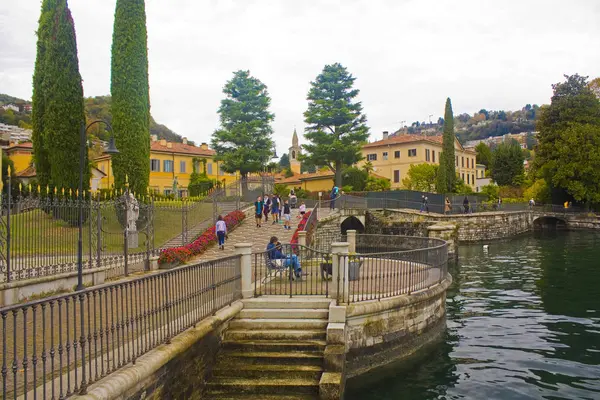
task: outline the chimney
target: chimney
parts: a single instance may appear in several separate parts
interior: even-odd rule
[[[156,135],[151,135],[151,138],[152,142],[156,142],[158,140],[158,136]]]
[[[171,142],[167,142],[167,148],[171,149],[172,147],[172,143]]]
[[[389,134],[388,131],[383,131],[383,140],[387,140],[389,138]]]
[[[200,148],[204,150],[208,150],[208,146],[207,143],[203,142],[202,144],[201,142]]]
[[[183,137],[182,139],[182,143],[185,145],[189,144],[188,143],[188,141],[186,137]]]
[[[161,139],[160,141],[160,145],[163,146],[163,147],[167,145],[167,141],[165,139]]]

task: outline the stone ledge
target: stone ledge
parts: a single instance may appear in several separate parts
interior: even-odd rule
[[[348,306],[347,313],[347,319],[368,315],[370,316],[380,314],[389,310],[401,308],[424,301],[437,296],[446,291],[452,282],[452,276],[448,273],[447,277],[440,283],[428,289],[418,292],[410,294],[393,297],[385,299],[367,301],[359,303],[353,303]]]
[[[243,307],[242,301],[235,301],[232,305],[219,310],[216,314],[199,322],[195,328],[191,328],[173,338],[170,344],[163,344],[138,358],[135,364],[126,366],[90,386],[86,395],[72,397],[73,399],[88,400],[96,400],[121,399],[125,393],[131,393],[171,360],[185,352],[195,343],[219,326],[225,323],[237,315]]]

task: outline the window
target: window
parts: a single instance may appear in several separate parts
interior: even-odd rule
[[[377,154],[368,154],[367,156],[367,160],[370,161],[376,161],[377,159]]]
[[[465,181],[465,175],[466,174],[462,173],[462,179],[464,183]]]
[[[400,171],[398,170],[394,170],[394,183],[399,183],[400,181]]]
[[[416,157],[417,153],[417,149],[409,149],[408,152],[408,156],[411,157]]]
[[[475,159],[471,159],[471,166],[472,168],[476,168],[476,161]]]
[[[160,160],[156,159],[151,159],[151,171],[156,172],[160,172]]]
[[[172,192],[172,189],[164,189],[164,194],[165,196],[169,196]]]
[[[292,150],[292,158],[291,156],[292,160],[295,160],[296,156],[295,152],[296,151]]]
[[[171,160],[164,160],[163,163],[163,171],[166,172],[173,172],[173,161]]]
[[[399,151],[395,151],[394,153],[394,157],[397,159],[401,158],[400,157],[401,152]]]
[[[435,163],[436,161],[436,155],[435,150],[432,150],[432,162]]]
[[[456,166],[457,168],[459,164],[458,163],[458,156],[456,156]]]
[[[470,176],[471,175],[467,174],[467,184],[470,184]]]
[[[425,151],[426,161],[428,161],[429,162],[431,157],[430,156],[430,149],[426,149]]]
[[[475,184],[475,175],[472,174],[472,184]]]
[[[180,171],[181,173],[185,173],[186,171],[186,162],[184,161],[180,161]]]
[[[466,162],[467,160],[467,168],[469,168],[469,158],[467,158]]]
[[[382,155],[382,159],[385,160],[383,161],[388,160],[388,152],[383,152]]]
[[[461,157],[461,167],[465,168],[464,167],[464,157],[465,156]]]
[[[213,167],[212,163],[207,163],[206,167],[207,169],[207,173],[208,175],[212,175],[213,173]]]

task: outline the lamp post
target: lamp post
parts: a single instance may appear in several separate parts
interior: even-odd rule
[[[81,124],[80,135],[80,156],[79,165],[80,169],[79,173],[78,202],[78,252],[77,265],[78,281],[76,290],[80,290],[84,289],[82,272],[83,268],[83,245],[82,241],[83,231],[83,180],[85,165],[85,153],[87,146],[86,134],[88,129],[95,124],[102,123],[106,125],[111,134],[108,147],[105,151],[105,153],[111,155],[119,153],[115,145],[113,133],[111,125],[107,121],[101,120],[97,120],[90,123],[86,127],[84,123]]]

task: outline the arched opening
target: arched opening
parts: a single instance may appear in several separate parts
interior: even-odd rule
[[[296,154],[294,150],[292,150],[292,157],[290,158],[295,159],[296,158]]]
[[[343,221],[340,227],[342,235],[346,235],[347,231],[350,230],[356,230],[358,234],[359,233],[364,233],[365,229],[365,228],[362,222],[357,218],[353,216],[350,216]]]
[[[563,230],[567,228],[566,223],[563,219],[547,216],[549,217],[540,217],[534,220],[534,230]]]

